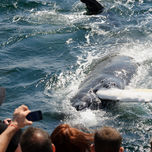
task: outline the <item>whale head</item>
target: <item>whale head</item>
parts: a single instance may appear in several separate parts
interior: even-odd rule
[[[86,93],[77,94],[74,98],[72,98],[71,102],[72,100],[72,106],[76,108],[77,112],[78,111],[88,108],[94,110],[100,109],[101,104],[101,100],[95,95],[93,91],[89,91],[86,95]]]
[[[72,106],[76,108],[77,112],[78,111],[88,108],[92,110],[96,110],[104,108],[104,107],[108,107],[109,103],[113,103],[106,100],[102,100],[101,98],[97,97],[99,96],[95,93],[99,90],[104,88],[105,89],[115,88],[124,89],[124,83],[126,82],[122,81],[118,81],[117,79],[113,79],[109,78],[108,80],[107,78],[101,81],[95,86],[88,91],[84,90],[80,90],[71,100]]]

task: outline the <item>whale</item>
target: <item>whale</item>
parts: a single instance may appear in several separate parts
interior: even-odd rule
[[[114,88],[123,89],[129,84],[131,80],[134,76],[137,71],[138,66],[138,62],[137,64],[132,57],[120,55],[115,55],[113,56],[109,56],[104,58],[97,64],[94,67],[85,79],[80,85],[78,89],[78,91],[70,100],[73,107],[75,107],[77,111],[83,110],[87,108],[94,110],[98,110],[99,109],[104,108],[111,103],[115,103],[105,99],[104,100],[100,98],[97,94],[98,90]]]

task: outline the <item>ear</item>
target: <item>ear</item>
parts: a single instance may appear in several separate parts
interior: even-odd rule
[[[90,150],[91,152],[95,152],[95,149],[94,144],[91,144],[90,146]]]
[[[55,152],[56,151],[55,146],[56,145],[52,144],[52,151]]]
[[[124,148],[122,147],[120,147],[119,152],[124,152]]]

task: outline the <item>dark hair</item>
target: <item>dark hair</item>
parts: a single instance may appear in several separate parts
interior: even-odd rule
[[[17,149],[20,139],[21,133],[22,135],[22,131],[20,128],[14,135],[11,140],[7,148],[6,152],[15,152],[16,148]],[[7,125],[1,122],[0,125],[0,135],[8,126]]]
[[[101,130],[96,131],[94,139],[95,151],[96,152],[119,152],[120,146],[121,148],[122,138],[119,132],[115,129],[111,127],[104,127],[100,129]]]
[[[51,139],[55,146],[56,150],[56,152],[85,152],[86,150],[90,151],[90,145],[93,141],[93,134],[86,133],[79,130],[75,128],[70,127],[68,124],[62,124],[58,126],[54,130],[51,135]]]
[[[27,128],[24,132],[21,137],[21,141],[20,141],[22,152],[52,152],[52,145],[50,137],[48,133],[43,130],[39,128],[32,127],[28,127],[30,128]]]

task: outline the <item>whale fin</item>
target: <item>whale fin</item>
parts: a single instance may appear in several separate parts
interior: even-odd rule
[[[124,89],[110,88],[112,89],[101,89],[96,92],[97,96],[102,100],[114,101],[127,102],[152,102],[152,89],[126,89],[122,90]]]

